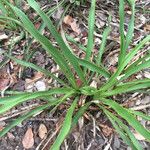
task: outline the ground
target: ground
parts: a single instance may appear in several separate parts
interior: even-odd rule
[[[78,124],[72,131],[61,147],[62,150],[94,150],[118,150],[116,149],[125,150],[131,150],[122,140],[114,130],[107,118],[97,109],[93,106],[91,106],[88,112],[80,119]],[[60,106],[58,110],[52,113],[49,112],[51,108],[25,121],[21,124],[10,130],[4,137],[0,138],[0,150],[22,150],[26,148],[26,140],[31,137],[30,142],[33,140],[32,146],[29,150],[48,150],[56,136],[61,124],[62,124],[67,106],[66,104]],[[7,90],[22,91],[31,91],[47,89],[52,87],[57,84],[49,78],[46,78],[44,75],[29,68],[24,68],[18,65],[13,60],[7,60],[2,54],[0,57],[1,64],[0,73],[0,89],[3,90],[1,97]],[[111,26],[112,30],[107,42],[106,50],[103,62],[113,72],[117,63],[119,48],[119,29],[118,0],[108,1],[110,0],[97,0],[96,11],[95,43],[94,54],[96,54],[99,48],[101,42],[102,32],[106,25],[108,25],[108,17],[110,13],[112,16]],[[79,43],[86,45],[87,41],[88,29],[87,21],[90,4],[88,1],[80,6],[76,4],[70,4],[68,0],[68,6],[60,7],[53,13],[51,18],[57,26],[59,30],[66,32],[69,36],[73,38]],[[7,50],[9,47],[10,38],[15,39],[15,41],[11,51],[16,57],[23,58],[29,54],[25,47],[27,48],[28,44],[31,39],[21,31],[13,31],[5,29],[0,29],[0,38],[1,46],[0,50]],[[134,40],[130,46],[133,47],[144,37],[150,33],[150,16],[149,14],[150,2],[143,0],[137,0],[136,3],[135,31]],[[150,95],[148,94],[130,93],[132,94],[119,95],[114,98],[117,100],[123,102],[123,105],[130,107],[135,110],[142,110],[148,114],[150,114]],[[0,117],[0,130],[17,117],[43,103],[45,102],[41,100],[35,100],[23,103]],[[33,43],[30,49],[35,53],[31,57],[30,61],[53,72],[57,71],[59,68],[50,57],[49,58],[36,41],[32,41]],[[25,10],[38,29],[40,22],[35,22],[36,14],[24,3],[21,4],[23,10]],[[57,1],[39,1],[43,9],[47,11],[53,6],[57,6]],[[133,78],[139,79],[143,77],[150,78],[150,68],[137,74]],[[148,143],[137,134],[136,136],[141,142],[145,149],[150,149],[150,144]],[[127,4],[125,9],[127,15],[125,25],[127,29],[131,12]],[[80,51],[77,47],[69,43],[73,48],[77,56],[84,57],[84,53]],[[149,45],[147,45],[141,52],[137,54],[137,58],[144,54]],[[150,122],[145,122],[141,120],[141,123],[145,126],[150,126]],[[45,28],[44,34],[52,40],[53,40]],[[57,74],[63,79],[63,75]],[[96,79],[92,81],[95,85]],[[53,42],[54,46],[57,43]],[[63,14],[63,19],[61,15],[61,14]]]

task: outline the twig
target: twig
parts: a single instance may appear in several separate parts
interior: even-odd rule
[[[150,107],[150,104],[146,104],[148,105],[142,105],[135,107],[129,108],[132,110],[142,110],[146,108]]]

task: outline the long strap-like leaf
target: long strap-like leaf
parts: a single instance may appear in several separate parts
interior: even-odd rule
[[[109,106],[114,110],[124,119],[138,132],[142,135],[148,140],[150,141],[150,131],[146,129],[145,128],[145,127],[140,124],[135,117],[124,108],[120,105],[114,101],[109,99],[101,99],[103,103]]]
[[[115,128],[116,130],[120,135],[125,142],[134,150],[143,150],[142,146],[141,146],[133,134],[128,127],[129,126],[127,126],[118,118],[113,114],[107,110],[103,108],[104,113],[105,113]]]
[[[77,97],[72,104],[67,113],[62,127],[59,133],[59,134],[56,139],[54,143],[50,149],[51,150],[59,150],[62,143],[68,134],[71,128],[72,120],[73,113],[77,103],[78,99],[78,97]]]
[[[85,83],[86,83],[86,81],[83,75],[83,72],[80,67],[76,57],[75,56],[68,48],[67,46],[60,35],[57,31],[53,24],[47,15],[42,11],[37,3],[33,0],[28,0],[29,5],[34,9],[36,10],[39,15],[40,15],[44,22],[47,26],[50,31],[59,45],[65,57],[67,58],[74,68],[82,81]]]
[[[53,59],[55,60],[60,67],[62,71],[63,71],[67,78],[70,82],[72,85],[72,86],[76,88],[76,83],[74,79],[74,76],[68,64],[63,56],[59,50],[58,52],[58,48],[57,50],[46,37],[40,34],[38,30],[37,31],[32,23],[24,13],[19,9],[11,5],[10,5],[17,15],[21,20],[23,24],[25,29],[36,39],[37,39],[48,53],[52,55]]]

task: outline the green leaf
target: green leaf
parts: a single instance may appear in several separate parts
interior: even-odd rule
[[[99,66],[101,63],[102,56],[104,52],[107,39],[108,36],[111,30],[111,28],[110,27],[106,27],[106,28],[103,33],[102,37],[102,41],[100,47],[98,56],[96,60],[97,63],[95,63]]]
[[[113,114],[105,109],[103,109],[104,112],[107,116],[115,128],[116,130],[120,135],[125,142],[134,150],[140,150],[144,149],[142,147],[137,140],[133,134],[130,130],[124,123]]]
[[[72,120],[73,113],[76,106],[77,105],[78,97],[73,101],[73,102],[67,113],[62,127],[59,133],[59,134],[56,139],[54,143],[50,149],[53,150],[59,150],[62,143],[68,134],[71,128]]]
[[[149,68],[150,68],[150,57],[144,60],[146,62],[140,62],[139,64],[131,66],[132,67],[127,69],[129,70],[125,70],[124,74],[123,72],[123,77],[119,80],[123,80],[136,73],[144,69]]]
[[[95,10],[96,0],[92,0],[91,2],[91,6],[89,14],[88,25],[88,40],[86,54],[85,60],[86,58],[86,60],[90,60],[91,53],[93,49],[94,43],[94,33],[95,19]]]
[[[73,53],[69,50],[67,46],[60,35],[57,31],[53,24],[47,15],[42,11],[37,3],[33,0],[28,0],[29,5],[34,9],[36,10],[39,15],[40,15],[44,22],[47,26],[50,31],[59,45],[61,49],[63,54],[69,61],[72,65],[82,81],[85,83],[86,83],[86,81],[84,77],[83,72],[80,67],[78,63],[77,59]]]
[[[129,138],[131,134],[132,135],[131,131],[130,131],[127,126],[123,124],[120,120],[111,113],[105,109],[103,109],[104,113],[106,114],[108,118],[111,122],[114,127],[119,134],[126,144],[130,146],[133,150],[136,150],[136,145],[133,144],[131,139]],[[137,141],[135,138],[134,136],[134,140]],[[129,130],[129,137],[128,134],[126,133],[128,133]]]
[[[58,78],[52,73],[49,71],[47,71],[47,70],[40,67],[32,63],[21,60],[7,54],[3,54],[5,55],[16,62],[17,63],[23,66],[35,69],[36,70],[45,74],[46,76],[51,77],[60,83],[66,86],[68,86],[64,81]]]
[[[122,72],[126,66],[133,58],[140,49],[149,41],[150,41],[150,35],[147,36],[147,37],[143,39],[140,43],[136,45],[136,47],[131,50],[126,56],[122,56],[125,57],[123,62],[121,63],[120,64],[117,69],[117,70],[109,79],[107,83],[102,86],[99,90],[99,92],[104,91],[115,85],[118,81],[117,78]]]
[[[65,34],[66,38],[69,42],[71,42],[77,46],[82,50],[85,52],[86,52],[86,47],[85,47],[79,43],[76,42],[72,37],[67,34]]]
[[[134,21],[135,9],[133,4],[131,7],[132,8],[132,12],[131,19],[128,26],[128,31],[127,32],[125,45],[124,49],[127,50],[130,43],[132,39],[134,30]],[[125,56],[125,55],[124,54],[124,56]]]
[[[124,0],[120,0],[119,3],[119,10],[120,24],[120,29],[119,27],[120,31],[120,33],[121,41],[120,39],[121,45],[121,50],[119,56],[119,63],[120,65],[123,60],[123,56],[124,57],[126,52],[124,48],[125,42],[124,27],[124,20],[125,16],[124,9]]]
[[[127,67],[124,72],[126,72],[133,69],[135,67],[144,62],[149,60],[150,58],[150,50],[148,50],[146,54],[141,58],[137,58],[139,59],[133,62],[130,62],[132,63],[128,66]]]
[[[38,92],[30,93],[26,93],[13,96],[7,97],[5,97],[1,98],[0,103],[0,114],[4,113],[5,112],[15,106],[25,101],[38,98],[43,98],[45,96],[56,94],[68,94],[73,95],[73,94],[75,91],[69,88],[56,88],[58,89],[54,89],[47,91]]]
[[[121,69],[121,71],[123,67],[124,68],[133,58],[137,53],[146,43],[150,41],[150,35],[146,36],[141,42],[140,40],[140,43],[136,45],[136,47],[131,50],[125,57],[124,63],[122,64]]]
[[[74,88],[76,88],[76,84],[73,73],[72,72],[70,69],[70,68],[65,59],[59,50],[55,48],[45,36],[41,35],[39,31],[35,29],[34,25],[32,23],[24,13],[19,9],[11,5],[10,5],[15,12],[16,14],[21,20],[25,29],[39,42],[40,42],[43,47],[47,52],[48,53],[52,56],[55,61],[60,67],[62,71],[63,71],[67,78],[70,82]]]
[[[128,111],[128,110],[124,108],[120,105],[114,101],[109,99],[110,100],[106,99],[101,99],[103,103],[109,106],[119,114],[117,115],[119,115],[124,119],[138,132],[144,137],[148,140],[150,141],[150,131],[146,129],[145,128],[145,127],[140,124],[138,120],[137,122],[137,119],[129,112]]]
[[[49,107],[53,105],[54,104],[49,104],[51,103],[47,104],[46,104],[38,107],[28,112],[23,115],[22,115],[18,118],[13,121],[9,124],[1,131],[0,132],[0,137],[4,136],[9,130],[21,123],[23,123],[21,122],[25,120],[30,117],[31,117],[36,114]],[[56,103],[56,102],[57,101],[53,102]]]
[[[145,79],[141,80],[136,80],[131,82],[123,83],[119,85],[115,88],[112,90],[110,90],[105,92],[101,92],[101,96],[110,96],[123,93],[130,92],[141,89],[149,88],[150,86],[150,79]]]
[[[79,119],[80,118],[81,118],[87,109],[88,109],[92,102],[87,102],[89,103],[84,104],[84,106],[80,107],[76,114],[74,116],[72,122],[72,128],[76,125]]]
[[[129,112],[137,116],[139,116],[146,120],[150,121],[150,117],[147,113],[147,115],[142,112],[138,111],[133,111],[135,110],[128,109]]]
[[[110,73],[103,67],[102,66],[98,66],[86,60],[80,59],[78,59],[80,65],[85,67],[86,68],[87,68],[92,71],[96,73],[100,74],[105,77],[108,78],[110,77]]]

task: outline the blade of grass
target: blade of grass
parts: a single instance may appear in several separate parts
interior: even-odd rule
[[[130,43],[132,39],[134,30],[134,21],[135,9],[135,5],[132,5],[131,8],[132,8],[132,12],[131,19],[129,23],[128,29],[126,37],[125,48],[124,46],[125,50],[127,50]],[[124,56],[125,56],[125,55],[124,54]]]
[[[138,65],[143,63],[144,62],[149,60],[150,56],[150,49],[149,52],[148,50],[149,54],[147,53],[141,58],[140,58],[133,63],[128,66],[125,70],[124,72],[127,72],[138,66]]]
[[[128,110],[129,112],[137,116],[139,116],[146,120],[150,121],[150,117],[147,113],[147,115],[142,112],[136,111],[129,109]]]
[[[103,76],[107,78],[111,77],[110,76],[110,73],[103,67],[102,66],[98,66],[86,60],[82,59],[79,59],[78,57],[78,61],[80,65],[85,67],[86,68],[87,68],[92,71],[102,75]]]
[[[73,113],[77,104],[78,98],[78,96],[73,102],[71,106],[67,112],[65,119],[63,123],[63,125],[60,131],[58,136],[57,137],[55,141],[51,147],[50,149],[53,150],[59,150],[62,143],[68,134],[71,128],[72,119]]]
[[[38,107],[34,109],[29,112],[28,112],[23,115],[22,115],[18,118],[13,121],[9,124],[1,131],[0,132],[0,137],[4,136],[9,130],[21,123],[28,118],[29,118],[47,108],[55,104],[56,102],[57,101],[53,102],[54,103],[50,104],[51,103],[43,105]]]
[[[128,53],[124,60],[124,62],[118,67],[116,72],[110,77],[107,83],[102,86],[99,90],[99,92],[104,91],[115,85],[118,81],[117,77],[119,76],[127,64],[131,61],[134,56],[139,50],[139,49],[143,47],[143,46],[146,42],[150,41],[150,35],[149,35],[145,38],[132,50],[130,51],[132,52]]]
[[[96,63],[99,67],[101,63],[102,56],[104,52],[107,39],[108,36],[111,30],[111,28],[110,27],[106,27],[106,28],[103,33],[102,37],[102,41],[100,47],[97,59],[96,58]]]
[[[84,78],[83,72],[80,67],[78,63],[77,59],[69,49],[58,32],[57,31],[53,24],[46,14],[42,11],[41,10],[38,4],[33,0],[28,0],[29,5],[39,14],[45,23],[52,34],[59,45],[65,57],[67,58],[74,68],[82,81],[85,83],[86,83],[85,76]]]
[[[121,39],[120,42],[121,40],[121,45],[119,57],[119,62],[118,62],[120,65],[122,61],[124,56],[125,56],[126,52],[124,48],[125,44],[125,40],[124,29],[124,20],[125,16],[124,9],[124,0],[120,0],[119,3],[119,10],[120,24],[120,29],[119,27],[120,31],[120,35]]]
[[[119,94],[124,93],[135,91],[141,89],[149,88],[150,86],[150,79],[142,79],[144,80],[139,80],[127,83],[125,83],[116,87],[115,89],[109,91],[103,92],[101,92],[101,96],[107,96],[105,97],[115,95]]]
[[[126,66],[132,59],[137,53],[146,43],[150,41],[150,35],[146,36],[141,42],[140,40],[140,43],[136,45],[136,47],[131,50],[125,57],[125,60],[123,66],[122,64],[123,67],[122,68]]]
[[[92,102],[87,102],[89,103],[83,104],[85,105],[80,108],[79,109],[75,115],[74,116],[72,120],[72,125],[71,125],[73,129],[74,127],[77,123],[79,119],[80,118],[81,118],[87,109],[88,109]]]
[[[144,62],[139,65],[135,66],[131,69],[131,67],[129,70],[125,71],[121,79],[120,80],[120,81],[126,79],[130,76],[144,69],[149,68],[150,68],[150,60],[147,59],[147,62],[145,59],[145,62]]]
[[[59,105],[61,103],[71,95],[67,94],[66,95],[59,99],[55,99],[54,97],[52,101],[52,98],[48,100],[47,99],[48,103],[48,104],[43,105],[36,108],[32,110],[21,116],[13,121],[3,129],[0,133],[0,137],[2,137],[4,135],[11,129],[22,122],[23,121],[30,117],[31,117],[36,114],[42,111],[43,110],[47,109],[48,107],[56,105],[54,108],[49,111],[49,113],[54,111]]]
[[[85,52],[86,52],[86,47],[85,47],[82,45],[78,43],[70,36],[66,34],[65,33],[66,39],[70,42],[71,42],[77,46],[82,50]]]
[[[96,0],[92,0],[91,2],[91,6],[89,14],[88,25],[88,41],[87,46],[86,55],[85,59],[89,61],[90,59],[91,53],[93,49],[94,45],[94,33],[95,19],[95,10]]]
[[[13,18],[5,16],[1,16],[0,14],[0,21],[6,22],[7,20],[12,21],[19,25],[19,26],[23,26],[23,24],[19,21]]]
[[[17,63],[23,66],[35,69],[36,70],[43,73],[44,74],[49,77],[51,77],[60,83],[68,87],[68,85],[62,80],[58,78],[52,73],[49,71],[47,71],[47,70],[40,67],[32,63],[21,60],[7,54],[5,54],[7,57],[13,60]]]
[[[113,126],[124,141],[127,145],[128,145],[134,150],[136,150],[135,146],[134,146],[129,137],[128,137],[123,129],[119,127],[119,124],[117,124],[115,119],[112,117],[111,117],[110,113],[107,113],[110,111],[105,111],[107,110],[103,108],[103,110],[106,115],[112,124]],[[101,108],[102,110],[102,107]]]
[[[62,94],[67,93],[65,94],[69,95],[67,94],[72,95],[74,94],[74,90],[70,90],[67,88],[57,88],[59,89],[54,89],[47,91],[37,92],[31,93],[27,93],[19,95],[16,95],[14,96],[1,98],[0,104],[3,104],[0,107],[0,114],[4,113],[5,112],[15,106],[25,101],[38,98],[43,98],[45,96],[56,94]]]
[[[23,12],[19,9],[11,5],[12,9],[14,10],[17,15],[21,20],[23,24],[25,29],[36,39],[37,39],[48,53],[51,54],[55,61],[60,67],[62,71],[63,71],[67,78],[70,82],[74,88],[76,88],[76,84],[73,73],[71,72],[73,71],[71,71],[69,66],[65,60],[65,59],[62,55],[60,51],[53,46],[46,37],[40,34],[38,30],[37,31],[32,23]]]
[[[127,111],[128,110],[124,108],[114,101],[109,99],[101,99],[101,101],[105,104],[109,106],[119,114],[117,115],[119,115],[124,119],[138,132],[144,137],[148,140],[150,141],[150,131],[144,128],[145,127],[141,125],[132,114]]]
[[[104,112],[107,116],[117,131],[121,136],[126,143],[133,149],[138,150],[143,150],[142,146],[141,146],[133,134],[130,130],[126,125],[122,123],[122,121],[116,117],[116,116],[105,109],[103,109]]]

